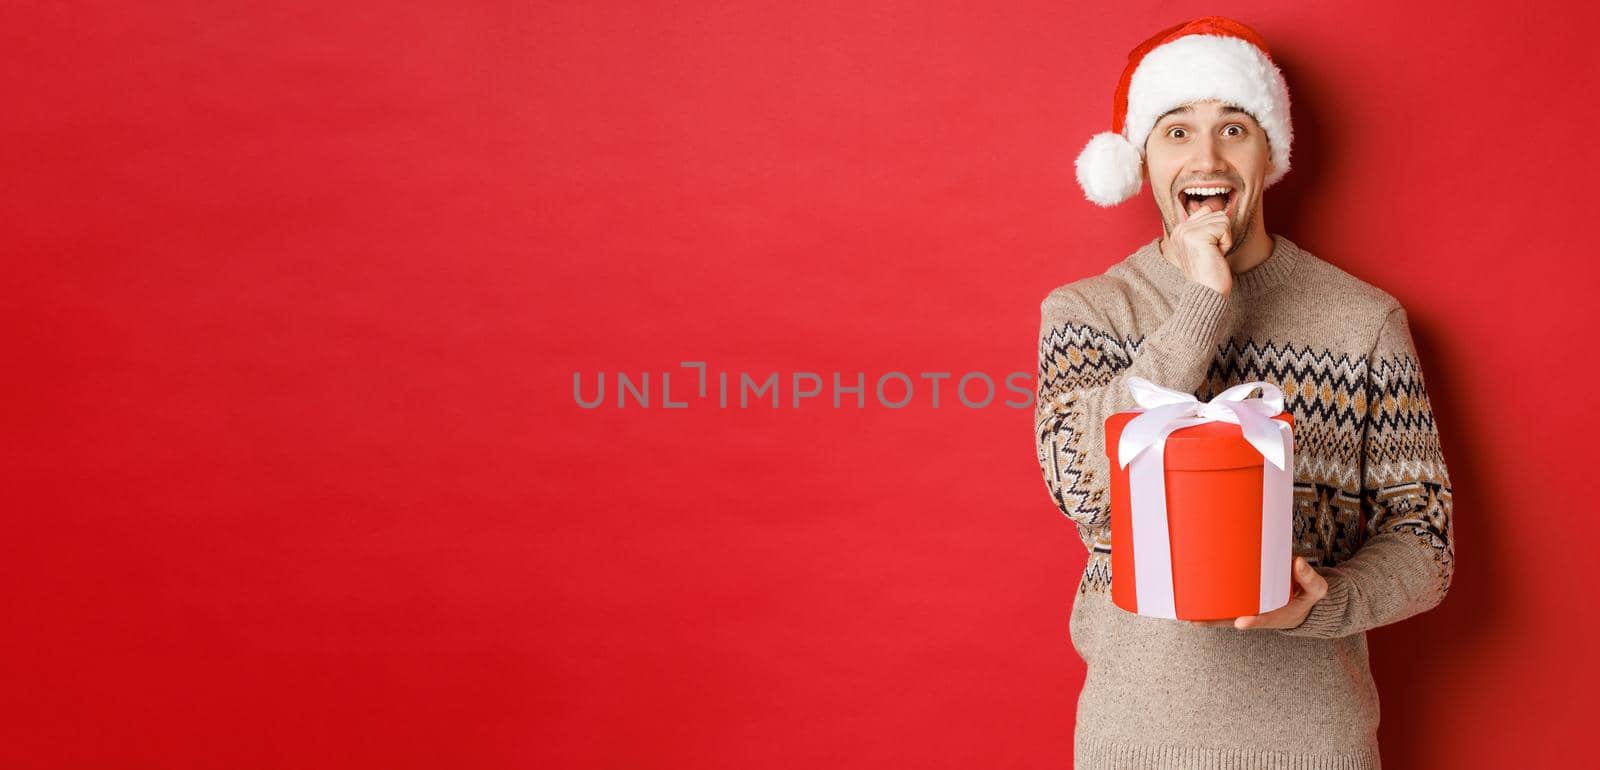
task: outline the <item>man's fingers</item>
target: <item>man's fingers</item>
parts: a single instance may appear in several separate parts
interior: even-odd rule
[[[1202,206],[1196,209],[1192,212],[1185,206],[1180,206],[1180,212],[1182,216],[1180,221],[1185,222],[1200,220],[1213,215],[1223,215],[1226,219],[1227,212],[1225,208],[1221,210],[1213,210],[1208,207]]]
[[[1326,579],[1315,570],[1303,556],[1296,556],[1293,569],[1295,580],[1301,587],[1305,589],[1300,598],[1306,598],[1313,602],[1319,600],[1326,591],[1327,586]]]
[[[1243,616],[1235,620],[1234,627],[1238,629],[1261,628],[1273,628],[1288,625],[1289,618],[1296,617],[1300,614],[1300,605],[1304,603],[1305,594],[1293,598],[1284,606],[1272,611],[1257,616]]]
[[[1295,592],[1284,606],[1261,615],[1240,617],[1233,622],[1236,629],[1291,627],[1299,623],[1309,611],[1326,593],[1326,579],[1313,569],[1304,557],[1296,556],[1293,566],[1294,576],[1298,585],[1304,589]]]

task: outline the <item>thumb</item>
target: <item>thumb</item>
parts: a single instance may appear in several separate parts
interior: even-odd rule
[[[1303,556],[1296,556],[1294,565],[1295,581],[1306,590],[1306,593],[1314,596],[1325,588],[1326,581],[1309,563]]]

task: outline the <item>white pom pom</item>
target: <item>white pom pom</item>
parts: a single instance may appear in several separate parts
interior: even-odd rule
[[[1092,137],[1079,155],[1075,163],[1077,180],[1090,201],[1104,207],[1114,206],[1137,194],[1142,186],[1142,158],[1138,150],[1121,133],[1103,132]]]

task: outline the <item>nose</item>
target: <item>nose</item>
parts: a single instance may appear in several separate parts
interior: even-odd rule
[[[1200,134],[1199,140],[1193,144],[1195,149],[1193,163],[1195,170],[1201,174],[1209,174],[1224,170],[1226,165],[1222,156],[1220,140],[1211,133]]]

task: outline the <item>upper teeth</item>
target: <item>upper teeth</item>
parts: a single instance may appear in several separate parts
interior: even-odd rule
[[[1205,196],[1224,194],[1230,192],[1230,188],[1222,187],[1196,187],[1183,190],[1185,194]]]

